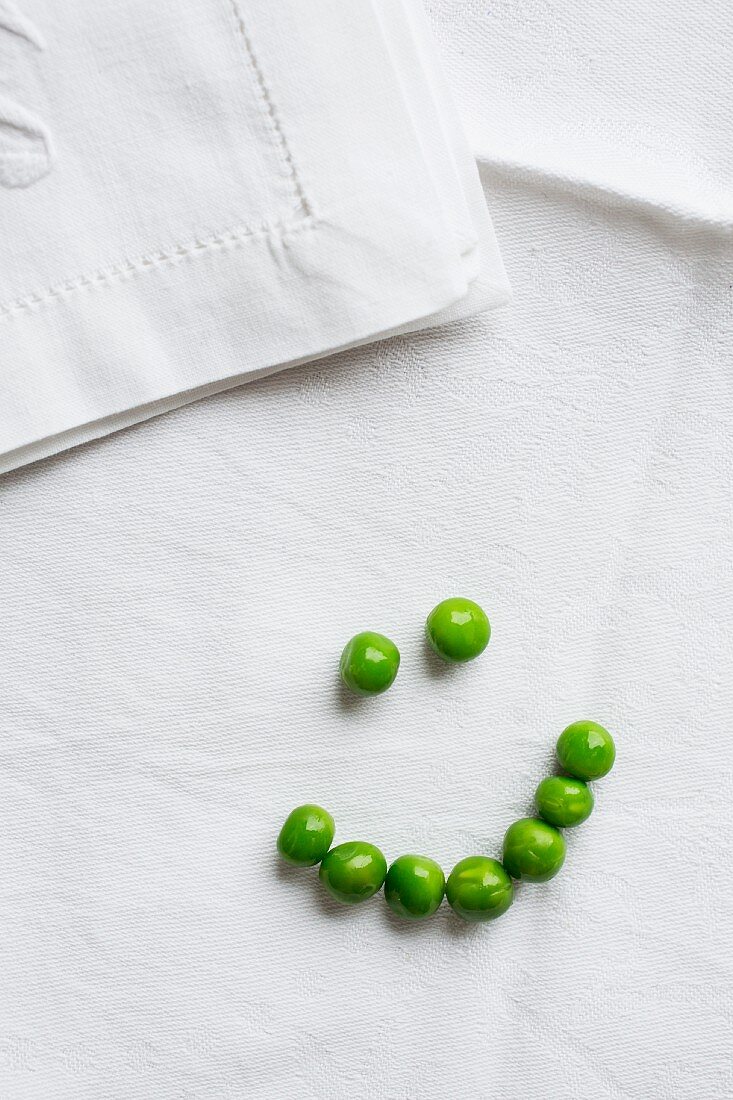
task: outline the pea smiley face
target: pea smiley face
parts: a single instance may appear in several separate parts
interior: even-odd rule
[[[438,911],[445,896],[454,913],[469,923],[491,922],[509,910],[515,898],[514,880],[538,883],[552,879],[563,866],[567,849],[561,830],[581,824],[592,812],[595,799],[587,783],[608,774],[615,760],[615,743],[610,733],[595,722],[585,720],[572,723],[560,734],[555,749],[563,774],[542,779],[535,794],[536,817],[523,818],[510,825],[505,835],[501,862],[483,853],[461,859],[446,880],[440,865],[425,855],[402,854],[389,865],[380,849],[366,841],[348,841],[332,847],[336,824],[328,811],[310,802],[295,808],[288,816],[278,836],[277,847],[282,859],[300,868],[319,864],[319,879],[331,898],[344,905],[356,906],[376,895],[384,885],[385,902],[397,916],[413,921],[424,920]],[[491,632],[489,621],[479,604],[463,598],[452,598],[437,605],[427,618],[426,637],[433,650],[448,663],[463,663],[477,658],[487,646]],[[400,665],[400,653],[395,644],[384,635],[369,631],[354,635],[343,650],[339,666],[342,682],[359,696],[381,695],[393,685]]]

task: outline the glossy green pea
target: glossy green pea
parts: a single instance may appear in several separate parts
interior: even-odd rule
[[[603,727],[592,721],[584,720],[573,723],[567,727],[559,737],[556,748],[557,756],[562,768],[574,777],[587,781],[601,778],[611,770],[615,760],[615,746],[612,736]]]
[[[454,597],[443,601],[432,610],[427,619],[426,626],[428,640],[435,652],[445,660],[451,662],[464,662],[472,660],[482,653],[488,644],[491,632],[488,618],[480,606],[467,598]]]
[[[594,801],[592,793],[583,780],[562,776],[552,776],[544,779],[539,785],[535,794],[535,805],[540,816],[551,825],[560,828],[567,828],[580,824],[588,818],[593,809]]]
[[[444,896],[445,880],[443,872],[437,863],[426,857],[408,854],[400,857],[393,862],[388,871],[384,885],[384,892],[387,903],[394,912],[403,917],[411,919],[418,919],[430,916],[438,909]]]
[[[510,875],[515,879],[533,882],[544,882],[554,877],[563,865],[566,852],[565,840],[557,829],[543,821],[535,818],[525,818],[514,822],[507,831],[504,838],[503,853],[503,864]]]
[[[360,695],[375,695],[386,691],[394,681],[400,665],[400,654],[396,646],[391,640],[380,634],[372,632],[363,632],[350,639],[343,651],[340,661],[340,674],[343,681],[351,690]]]
[[[313,804],[306,804],[296,808],[291,812],[283,825],[278,837],[277,846],[280,855],[288,862],[296,866],[312,866],[321,861],[326,854],[333,839],[335,827],[333,818],[327,811]]]
[[[356,904],[366,900],[375,894],[383,884],[387,870],[386,858],[376,846],[365,842],[355,841],[341,844],[331,849],[323,859],[319,872],[320,879],[327,890],[336,900],[345,904]]]
[[[506,912],[513,902],[514,894],[514,886],[504,867],[496,860],[483,856],[471,856],[460,861],[453,869],[448,878],[446,886],[446,897],[453,910],[467,922],[481,922],[494,919]]]

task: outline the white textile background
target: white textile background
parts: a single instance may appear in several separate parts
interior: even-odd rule
[[[321,1100],[558,1099],[715,1100],[732,1095],[733,899],[731,872],[733,578],[730,329],[731,243],[721,228],[571,195],[545,177],[484,177],[515,300],[507,309],[431,333],[395,339],[229,392],[3,478],[1,499],[0,802],[0,1094],[12,1098],[95,1100],[234,1098]],[[510,913],[489,927],[465,927],[446,910],[420,927],[392,918],[381,898],[347,911],[324,900],[313,874],[278,867],[273,840],[290,807],[311,798],[333,810],[339,840],[362,837],[382,846],[388,858],[419,849],[450,866],[472,851],[498,855],[505,826],[528,810],[563,725],[585,715],[608,725],[618,742],[617,766],[596,788],[596,812],[569,836],[567,865],[552,883],[521,887]],[[485,656],[473,666],[443,670],[424,651],[421,621],[434,602],[457,592],[484,604],[495,631]],[[337,689],[336,666],[343,642],[365,627],[382,630],[399,642],[404,660],[395,688],[379,700],[352,703]],[[468,79],[455,55],[456,83]]]
[[[615,0],[613,4],[572,0],[426,0],[451,78],[451,90],[460,103],[462,119],[476,154],[513,179],[527,171],[561,178],[571,190],[596,191],[641,205],[650,205],[679,219],[714,223],[733,231],[733,142],[731,138],[731,93],[733,22],[727,0],[668,1]]]

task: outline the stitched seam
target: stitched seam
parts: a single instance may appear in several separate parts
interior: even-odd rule
[[[145,255],[133,261],[125,261],[104,269],[63,282],[6,303],[0,303],[0,316],[10,316],[45,304],[63,300],[80,291],[115,284],[149,270],[179,263],[211,251],[221,251],[237,247],[249,240],[266,237],[275,233],[290,235],[313,228],[317,223],[311,216],[305,218],[299,217],[290,222],[276,223],[255,228],[245,226],[223,232],[205,239],[198,238],[187,244],[174,245],[166,251],[159,251]]]
[[[314,213],[307,197],[288,143],[265,77],[254,50],[251,38],[245,24],[241,9],[237,0],[230,0],[231,7],[250,67],[255,78],[261,107],[285,166],[299,207],[307,217]]]

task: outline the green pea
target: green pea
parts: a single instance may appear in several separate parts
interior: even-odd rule
[[[392,863],[385,879],[384,890],[387,903],[394,912],[403,917],[411,919],[419,919],[432,915],[439,907],[444,896],[445,880],[443,872],[437,863],[426,857],[411,854],[401,856]]]
[[[540,816],[551,825],[560,828],[568,828],[584,822],[592,811],[594,803],[592,792],[582,780],[563,776],[552,776],[544,779],[539,785],[535,794],[535,805]]]
[[[533,882],[544,882],[554,877],[563,865],[566,852],[565,840],[557,829],[543,821],[535,818],[525,818],[514,822],[507,831],[504,838],[503,853],[503,864],[510,875],[515,879]]]
[[[453,869],[447,880],[446,889],[447,900],[456,913],[465,920],[471,922],[481,922],[494,919],[506,912],[513,902],[514,888],[511,879],[502,865],[496,860],[483,856],[471,856],[460,861]]]
[[[327,811],[313,804],[306,804],[296,808],[291,812],[283,825],[277,840],[277,847],[280,854],[287,862],[297,866],[311,866],[320,862],[327,852],[333,839],[335,827],[333,818]]]
[[[351,690],[360,695],[373,695],[380,694],[388,689],[395,680],[400,664],[399,650],[391,640],[380,634],[372,632],[363,632],[353,637],[344,648],[340,661],[340,674],[343,681]]]
[[[587,781],[601,778],[611,770],[615,760],[615,746],[611,734],[595,722],[585,720],[574,723],[567,727],[559,737],[556,748],[557,756],[562,768],[574,777]]]
[[[482,653],[488,644],[491,632],[489,621],[485,613],[479,605],[466,598],[455,597],[442,601],[429,614],[426,625],[428,639],[435,652],[445,660],[451,662],[464,662],[472,660]]]
[[[320,879],[327,890],[336,900],[345,904],[356,904],[366,900],[375,894],[383,884],[387,870],[386,860],[381,851],[373,845],[365,842],[354,841],[341,844],[331,849],[323,859],[319,872]]]

